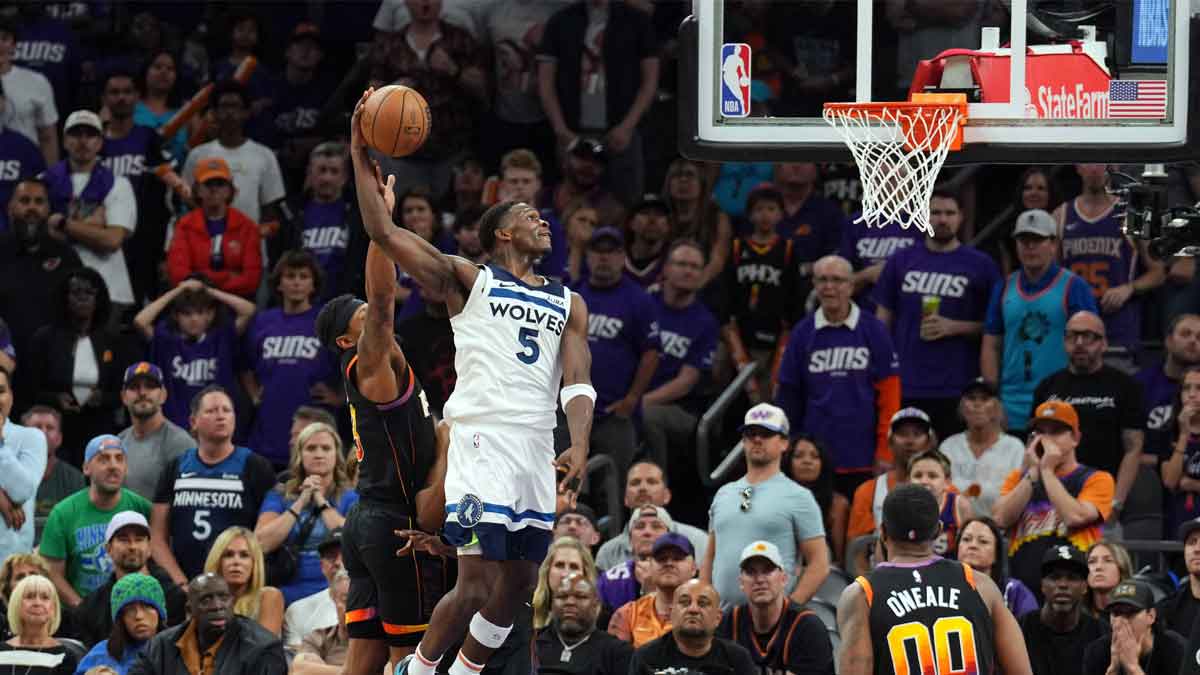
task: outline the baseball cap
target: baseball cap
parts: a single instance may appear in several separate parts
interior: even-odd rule
[[[1186,540],[1191,533],[1200,529],[1200,517],[1183,522],[1178,529],[1178,539],[1182,542],[1186,542]]]
[[[115,514],[110,520],[105,531],[105,544],[109,543],[114,536],[123,528],[131,526],[140,527],[149,535],[150,529],[146,519],[140,512],[127,510]]]
[[[980,376],[968,384],[964,389],[962,393],[962,398],[975,393],[981,393],[993,398],[998,397],[998,392],[995,386],[989,383]]]
[[[1152,590],[1146,583],[1136,580],[1128,580],[1120,583],[1110,592],[1109,597],[1108,608],[1118,605],[1128,605],[1140,610],[1151,609],[1154,605],[1154,598]]]
[[[899,424],[912,421],[922,424],[926,430],[932,430],[932,423],[930,417],[921,409],[914,407],[909,407],[898,410],[892,417],[890,421],[889,428],[894,431]]]
[[[145,378],[150,379],[161,385],[164,383],[164,377],[160,368],[152,363],[145,361],[140,361],[128,367],[125,371],[123,379],[123,387],[128,387],[136,378]]]
[[[588,248],[595,246],[601,242],[608,241],[615,243],[619,247],[624,247],[624,238],[622,233],[618,228],[611,226],[604,226],[595,229],[588,241]]]
[[[103,434],[97,436],[90,440],[86,447],[85,451],[84,464],[86,464],[99,453],[108,450],[119,450],[126,455],[126,450],[121,439],[115,435],[107,434]]]
[[[318,554],[321,555],[329,548],[333,546],[341,546],[342,543],[343,527],[336,527],[328,532],[322,541],[318,544],[317,549]]]
[[[227,163],[219,157],[208,157],[199,161],[195,170],[195,181],[202,184],[210,180],[221,179],[232,183],[232,177],[230,169]]]
[[[769,403],[759,403],[748,410],[745,416],[743,425],[737,431],[742,432],[751,427],[760,427],[784,436],[789,434],[789,423],[786,415],[782,409]]]
[[[1074,546],[1064,544],[1054,546],[1046,550],[1043,556],[1041,566],[1041,573],[1044,577],[1052,567],[1060,565],[1068,567],[1077,572],[1086,578],[1088,571],[1087,561],[1084,553]]]
[[[65,133],[69,133],[74,127],[83,126],[92,128],[98,133],[103,133],[103,126],[100,117],[95,113],[89,110],[78,110],[71,113],[67,118],[63,128]]]
[[[781,554],[777,546],[769,541],[759,540],[749,544],[742,550],[739,561],[739,566],[743,565],[749,560],[755,558],[764,558],[780,569],[784,567]]]
[[[1043,237],[1057,237],[1058,231],[1057,223],[1051,214],[1041,209],[1029,209],[1018,215],[1012,236],[1016,237],[1022,234],[1028,234]]]
[[[670,205],[657,194],[653,193],[647,193],[634,206],[631,213],[639,213],[646,210],[658,210],[665,214],[670,214]]]
[[[585,504],[579,503],[572,507],[564,510],[557,515],[555,524],[564,517],[570,515],[578,515],[588,520],[594,529],[599,529],[597,517],[593,509]]]
[[[580,157],[588,158],[600,162],[604,162],[606,158],[604,145],[595,139],[580,136],[573,140],[567,149],[568,154]]]
[[[655,517],[662,521],[669,531],[675,530],[674,522],[668,511],[664,507],[647,504],[635,509],[634,510],[629,521],[627,532],[631,532],[634,524],[642,517],[651,516]]]
[[[686,554],[694,557],[695,553],[694,547],[686,536],[675,532],[669,532],[659,536],[655,541],[652,550],[652,555],[656,555],[661,551],[668,548],[676,548],[682,551]]]
[[[1079,432],[1079,420],[1077,412],[1071,404],[1063,401],[1045,401],[1036,408],[1034,415],[1028,422],[1031,429],[1036,427],[1038,422],[1045,420],[1052,420],[1068,426],[1075,432]]]
[[[310,39],[320,44],[321,42],[321,36],[319,27],[315,23],[308,21],[301,21],[293,28],[288,41],[289,45],[304,39]]]

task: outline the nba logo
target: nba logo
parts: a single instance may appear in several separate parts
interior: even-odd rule
[[[751,50],[750,45],[743,43],[722,44],[721,57],[721,114],[726,117],[749,117],[751,100],[750,96]]]

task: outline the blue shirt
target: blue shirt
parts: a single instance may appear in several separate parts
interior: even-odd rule
[[[658,310],[648,294],[632,280],[622,277],[616,285],[608,288],[596,288],[584,283],[577,290],[588,306],[588,341],[594,363],[603,365],[592,370],[592,383],[597,392],[596,417],[605,416],[604,407],[623,398],[629,390],[643,353],[660,350]]]
[[[14,553],[27,553],[33,550],[35,533],[34,512],[36,492],[45,470],[47,459],[47,445],[45,436],[39,429],[18,425],[7,419],[3,423],[3,434],[0,440],[0,488],[6,492],[12,502],[23,504],[25,520],[20,530],[14,531],[0,520],[0,560]]]
[[[327,537],[328,529],[318,514],[309,537],[298,545],[299,557],[296,576],[290,582],[280,587],[286,605],[290,605],[295,601],[325,589],[328,584],[321,570],[319,553],[316,547]],[[296,502],[296,498],[286,498],[281,489],[277,488],[270,491],[264,498],[260,513],[270,513],[281,514]],[[359,495],[352,489],[346,489],[341,494],[336,504],[330,503],[341,516],[346,516],[351,507],[359,501]],[[295,521],[283,545],[294,544],[300,533],[301,525],[300,521]],[[302,513],[302,520],[309,518],[314,512],[310,509]]]

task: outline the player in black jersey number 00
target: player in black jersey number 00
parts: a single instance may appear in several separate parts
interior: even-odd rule
[[[885,498],[880,535],[886,559],[868,575],[849,585],[843,593],[837,613],[842,645],[838,660],[838,675],[919,675],[929,673],[964,675],[1030,675],[1032,671],[1021,631],[993,581],[960,562],[942,559],[931,550],[940,530],[938,503],[931,493],[922,486],[911,484],[898,487]]]

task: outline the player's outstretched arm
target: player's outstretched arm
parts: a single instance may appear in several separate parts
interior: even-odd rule
[[[839,675],[872,675],[874,670],[873,653],[869,624],[869,607],[864,590],[858,583],[852,583],[842,592],[837,611],[837,622],[842,642],[837,658]]]
[[[977,573],[974,577],[977,589],[991,613],[994,630],[994,641],[998,670],[1006,675],[1033,675],[1027,647],[1019,624],[1005,604],[1002,594],[991,578]]]
[[[357,380],[356,385],[361,393],[372,401],[383,403],[393,401],[401,395],[408,377],[405,373],[406,362],[402,351],[396,346],[394,336],[394,312],[396,292],[395,267],[374,241],[367,247],[365,288],[368,302],[366,316],[357,346],[358,363],[356,368]],[[406,382],[399,382],[401,376]]]
[[[572,293],[570,311],[561,340],[560,356],[563,368],[563,406],[567,419],[571,442],[571,446],[559,456],[556,462],[559,471],[563,473],[559,487],[560,492],[577,492],[577,479],[582,479],[588,457],[595,397],[590,378],[591,358],[587,337],[588,320],[586,303],[579,294]]]
[[[367,145],[360,124],[366,101],[374,89],[367,89],[355,108],[351,122],[351,158],[354,172],[356,192],[364,226],[370,239],[380,247],[384,253],[422,286],[445,296],[460,296],[473,285],[477,269],[467,261],[445,255],[414,232],[398,227],[392,222],[392,209],[388,205],[385,195],[393,192],[395,177],[390,175],[384,182],[377,165],[369,158]]]

